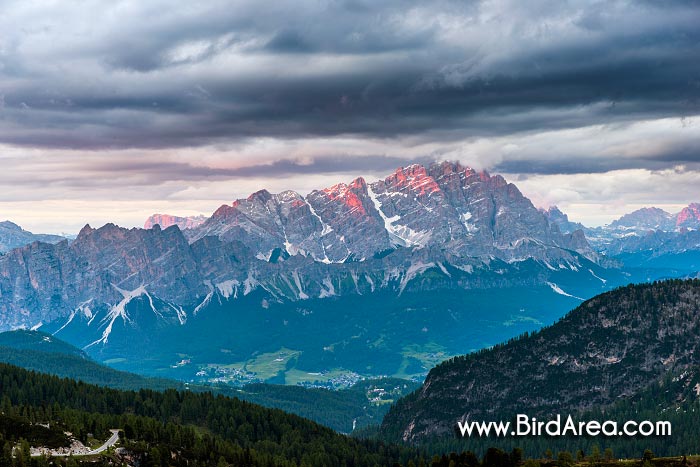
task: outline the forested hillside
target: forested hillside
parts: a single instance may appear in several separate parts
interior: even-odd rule
[[[670,456],[687,456],[700,454],[700,425],[697,418],[700,413],[700,398],[697,393],[700,382],[700,367],[696,367],[677,373],[669,373],[660,381],[628,399],[621,400],[607,407],[580,412],[571,412],[575,422],[595,420],[599,421],[612,420],[618,422],[618,426],[629,420],[640,422],[644,420],[671,422],[672,436],[629,437],[625,436],[569,436],[557,437],[545,436],[509,437],[501,438],[495,436],[483,437],[476,436],[463,438],[455,434],[450,437],[435,437],[422,441],[421,447],[430,452],[459,452],[467,450],[483,457],[490,448],[497,448],[507,452],[520,448],[524,457],[543,459],[554,457],[555,462],[559,452],[566,452],[576,457],[603,462],[606,455],[611,459],[625,458],[629,459],[639,457],[647,448],[657,455]],[[547,420],[555,414],[543,414],[542,420]],[[513,421],[506,416],[503,421]],[[569,414],[561,413],[564,418]]]
[[[444,362],[432,370],[422,388],[400,401],[384,419],[383,432],[392,439],[415,441],[436,437],[453,437],[457,420],[508,420],[517,413],[525,413],[531,416],[547,416],[558,413],[581,413],[598,408],[604,409],[621,400],[633,400],[638,394],[659,384],[668,375],[689,372],[700,364],[700,280],[671,280],[651,284],[631,285],[598,296],[585,302],[558,322],[536,333],[490,348]],[[696,401],[697,393],[688,391],[688,401]],[[659,406],[657,416],[667,406]]]
[[[298,416],[209,393],[168,390],[160,392],[150,390],[118,391],[28,371],[0,363],[0,388],[2,413],[15,417],[22,417],[29,422],[59,422],[64,429],[84,440],[90,432],[98,438],[107,439],[109,428],[121,428],[130,445],[153,465],[214,465],[220,461],[235,465],[330,465],[353,465],[357,466],[390,465],[416,455],[408,449],[375,442],[354,440]]]

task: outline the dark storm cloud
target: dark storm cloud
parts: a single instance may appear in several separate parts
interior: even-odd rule
[[[261,164],[244,165],[237,167],[216,167],[186,162],[181,162],[159,158],[145,158],[132,154],[128,157],[73,156],[49,163],[25,158],[21,161],[4,159],[5,165],[16,165],[15,170],[0,173],[0,185],[44,188],[48,186],[64,187],[76,190],[90,190],[129,186],[133,188],[147,186],[152,188],[175,180],[180,186],[200,182],[211,182],[247,179],[277,179],[320,174],[338,177],[338,181],[354,173],[375,173],[384,175],[392,172],[398,167],[407,165],[404,158],[390,156],[373,156],[353,157],[346,155],[330,155],[302,160],[280,159]],[[427,158],[417,158],[414,162],[428,164],[434,160]]]
[[[636,159],[626,159],[604,158],[597,160],[593,160],[576,157],[568,157],[564,153],[559,160],[540,160],[536,159],[507,161],[496,165],[493,170],[497,172],[517,174],[575,174],[606,173],[611,171],[643,168],[654,171],[666,169],[673,166],[667,162],[679,162],[673,159],[679,159],[677,154],[669,154],[665,158],[640,161]],[[683,164],[689,164],[691,169],[700,170],[700,161],[696,153],[696,157],[692,158],[681,154],[680,159],[690,158]]]
[[[358,157],[338,156],[334,155],[316,159],[309,162],[300,162],[292,160],[281,160],[268,164],[254,165],[226,171],[230,177],[284,177],[294,175],[327,174],[360,172],[364,173],[369,172],[389,173],[402,166],[406,166],[406,160],[398,157],[384,156],[372,156]],[[434,161],[428,157],[415,159],[415,163],[429,164]]]
[[[406,164],[404,158],[381,156],[353,157],[334,155],[329,155],[305,161],[287,160],[278,160],[270,163],[245,166],[237,168],[217,168],[167,161],[150,162],[146,160],[106,161],[88,165],[86,169],[92,173],[100,183],[105,183],[100,174],[111,174],[116,177],[136,174],[143,177],[144,183],[155,184],[171,180],[189,181],[212,180],[227,180],[239,178],[270,178],[317,174],[335,174],[359,172],[365,173],[369,172],[388,173]],[[416,163],[430,164],[431,158],[418,159]],[[87,184],[92,184],[88,179]]]
[[[667,169],[671,167],[682,167],[682,170],[700,170],[700,137],[690,141],[660,146],[643,154],[632,157],[622,152],[610,151],[603,155],[590,155],[586,157],[579,154],[559,154],[555,157],[542,157],[535,154],[528,154],[523,156],[502,161],[494,166],[493,171],[516,174],[571,174],[604,173],[618,170],[641,169],[656,171]]]
[[[314,48],[309,44],[305,40],[301,35],[294,31],[283,31],[276,34],[266,45],[266,49],[275,52],[298,53],[306,53],[313,52]]]
[[[697,2],[609,2],[569,3],[556,1],[512,2],[438,2],[427,5],[415,2],[276,2],[263,9],[255,2],[215,2],[173,10],[168,2],[118,2],[111,6],[89,0],[80,7],[65,5],[51,9],[29,2],[17,2],[0,24],[4,34],[0,47],[0,143],[53,148],[170,148],[224,144],[256,137],[291,139],[349,135],[370,138],[416,138],[425,141],[442,141],[658,118],[691,116],[700,112],[700,10]],[[580,161],[548,166],[535,158],[540,170],[581,171],[660,164],[630,160],[605,163]],[[528,169],[522,161],[510,161],[500,167]]]

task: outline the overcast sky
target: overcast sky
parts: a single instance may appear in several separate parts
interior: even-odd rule
[[[652,204],[674,212],[700,196],[700,1],[530,0],[412,2],[408,1],[213,1],[201,2],[85,0],[63,1],[3,0],[0,17],[0,215],[36,232],[75,232],[88,221],[95,227],[109,221],[126,226],[140,225],[153,211],[184,215],[205,213],[259,189],[309,191],[362,175],[372,180],[413,162],[452,160],[506,176],[539,206],[559,205],[572,219],[599,226],[628,211]]]

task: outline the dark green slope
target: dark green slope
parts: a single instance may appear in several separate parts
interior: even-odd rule
[[[19,330],[0,333],[0,347],[8,347],[16,349],[22,349],[38,351],[56,354],[75,356],[85,359],[89,358],[86,353],[74,346],[49,334],[39,331]]]
[[[197,392],[210,391],[293,413],[309,419],[343,433],[350,433],[353,429],[379,423],[388,410],[390,402],[410,392],[417,387],[417,383],[393,378],[362,381],[347,390],[331,391],[326,389],[264,384],[255,384],[238,388],[227,385],[188,384],[170,379],[146,377],[110,368],[88,358],[82,351],[59,339],[37,331],[13,331],[0,334],[0,342],[6,345],[0,347],[0,361],[28,369],[116,389],[128,390],[149,389],[157,390],[174,389],[187,389]],[[384,399],[372,404],[369,397],[382,399],[376,394],[381,394]]]
[[[157,390],[161,390],[169,388],[184,389],[185,385],[177,381],[158,378],[152,378],[115,370],[78,355],[47,352],[29,349],[18,349],[10,347],[0,347],[0,361],[27,369],[56,375],[82,381],[87,383],[96,384],[113,388],[126,390],[131,389],[147,388]]]
[[[382,433],[390,438],[414,441],[435,437],[452,438],[457,421],[467,417],[472,420],[507,420],[518,412],[533,416],[545,416],[555,413],[579,412],[599,407],[609,406],[618,400],[629,398],[650,387],[671,372],[679,373],[700,364],[700,280],[672,280],[653,284],[632,285],[603,294],[585,302],[555,324],[540,331],[492,348],[446,361],[431,371],[422,388],[397,403],[384,418]]]
[[[414,382],[395,378],[385,378],[360,381],[350,388],[334,391],[318,388],[306,388],[298,386],[285,386],[265,384],[252,384],[239,388],[222,387],[224,394],[237,397],[247,401],[269,407],[279,408],[287,412],[293,413],[333,428],[342,433],[350,433],[357,429],[381,423],[392,402],[416,389],[420,385]]]
[[[60,339],[39,331],[18,330],[0,333],[0,361],[27,369],[69,378],[85,382],[124,390],[145,388],[157,390],[161,390],[169,388],[184,389],[184,384],[173,380],[145,377],[131,373],[116,370],[100,364],[89,358],[83,351]]]

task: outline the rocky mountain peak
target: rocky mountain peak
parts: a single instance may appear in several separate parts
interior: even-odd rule
[[[656,207],[645,207],[624,215],[609,225],[614,228],[623,228],[662,230],[666,230],[673,227],[672,215],[664,210]]]
[[[506,182],[505,178],[498,174],[491,176],[486,171],[479,173],[481,180],[487,182],[494,187],[499,188],[506,187],[510,187],[511,193],[516,194],[522,197],[522,195],[518,188],[514,184]]]
[[[85,224],[85,226],[80,230],[76,239],[76,240],[82,237],[85,237],[90,235],[96,230],[89,225],[91,224]]]
[[[559,206],[554,205],[545,210],[543,208],[543,212],[545,212],[553,221],[554,219],[561,220],[567,222],[569,221],[568,216],[568,215],[562,212],[558,207]]]
[[[120,240],[125,238],[129,234],[130,229],[124,228],[117,225],[113,223],[108,223],[93,231],[91,237],[99,237],[103,239]],[[138,229],[131,229],[135,231]],[[76,239],[76,243],[77,241],[80,239]]]
[[[177,225],[182,230],[195,227],[202,224],[208,217],[202,215],[182,217],[166,214],[153,214],[144,222],[144,229],[150,229],[158,225],[163,229],[165,229],[173,225]]]
[[[246,200],[252,202],[257,201],[263,203],[269,202],[272,198],[272,194],[266,189],[262,189],[249,195]]]
[[[476,175],[478,176],[480,180],[485,182],[490,180],[491,178],[490,174],[487,171],[483,170],[485,171],[478,172]],[[503,178],[499,176],[499,178],[500,178],[502,179]]]
[[[292,190],[286,190],[276,195],[274,195],[279,202],[300,202],[304,203],[304,198],[298,193]]]
[[[61,236],[45,234],[35,234],[25,230],[20,226],[10,221],[2,221],[0,224],[0,254],[36,241],[51,243],[57,243],[66,239]]]
[[[676,227],[682,227],[696,229],[700,228],[700,203],[691,203],[686,207],[681,210],[678,214],[676,218]]]
[[[359,177],[355,179],[349,184],[349,188],[353,190],[357,190],[366,191],[367,187],[367,183],[363,177]]]
[[[551,206],[546,210],[542,209],[542,211],[548,219],[550,223],[557,226],[562,233],[566,234],[573,233],[579,230],[583,231],[586,228],[580,223],[569,221],[568,215],[563,212],[556,206]]]
[[[461,165],[459,162],[444,161],[442,162],[433,164],[429,166],[428,170],[431,175],[435,178],[441,175],[446,175],[450,174],[463,173],[468,176],[476,173],[476,171],[469,167]]]
[[[0,228],[2,228],[11,231],[22,231],[23,229],[18,225],[8,220],[0,222]]]
[[[383,182],[388,186],[394,187],[397,190],[408,190],[415,193],[416,195],[421,196],[440,191],[440,188],[433,178],[427,172],[425,166],[414,164],[404,168],[397,169],[395,173],[386,178]]]
[[[350,210],[350,214],[365,216],[367,213],[360,196],[366,195],[366,191],[367,187],[362,178],[354,180],[350,185],[343,183],[337,184],[323,190],[332,202],[340,202],[346,205]]]

